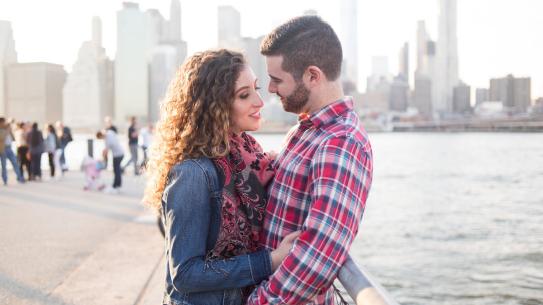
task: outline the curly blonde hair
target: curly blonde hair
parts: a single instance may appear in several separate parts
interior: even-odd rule
[[[145,204],[160,214],[162,194],[168,182],[168,175],[172,167],[183,160],[202,157],[215,158],[224,156],[229,152],[230,112],[235,96],[235,83],[246,62],[242,54],[238,52],[222,49],[198,53],[188,58],[178,71],[175,78],[169,86],[167,95],[161,105],[161,115],[156,127],[155,137],[150,149],[150,157],[146,166],[147,182],[143,200]]]

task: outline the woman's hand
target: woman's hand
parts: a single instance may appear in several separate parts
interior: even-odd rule
[[[301,233],[301,231],[296,231],[289,234],[282,240],[277,249],[273,250],[271,253],[272,267],[272,271],[275,271],[288,254],[293,245],[293,244],[295,240]]]
[[[273,150],[272,150],[270,151],[269,151],[266,153],[269,158],[269,159],[274,160],[277,158],[278,152]]]

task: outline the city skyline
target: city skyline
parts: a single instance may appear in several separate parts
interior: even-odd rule
[[[518,1],[507,0],[495,1],[480,0],[473,2],[458,0],[458,44],[460,63],[460,78],[473,88],[488,87],[490,78],[503,77],[510,74],[521,77],[527,76],[532,78],[533,99],[543,95],[543,58],[537,54],[543,54],[543,41],[534,38],[543,35],[543,20],[537,17],[537,12],[543,5],[524,0]],[[122,1],[78,1],[74,3],[63,0],[50,1],[43,3],[31,0],[0,4],[0,20],[9,20],[12,24],[19,62],[43,61],[62,64],[69,73],[75,61],[80,44],[90,36],[88,21],[95,14],[103,19],[103,41],[108,57],[115,59],[116,47],[115,13],[122,7]],[[364,81],[371,71],[371,56],[388,56],[391,67],[397,67],[397,50],[406,40],[410,46],[410,62],[414,63],[416,59],[416,28],[418,20],[425,20],[431,38],[437,37],[438,27],[439,3],[435,0],[420,0],[404,3],[398,0],[386,0],[378,2],[358,2],[358,59],[359,91],[365,91]],[[279,0],[263,14],[256,13],[260,8],[258,4],[241,0],[221,1],[216,0],[203,3],[181,0],[183,38],[188,44],[188,53],[217,46],[217,5],[231,5],[240,11],[242,17],[241,32],[242,36],[256,37],[267,33],[276,25],[293,16],[300,15],[308,9],[314,9],[339,32],[341,28],[340,3],[329,3],[325,1],[302,1],[291,3]],[[147,1],[138,1],[143,10],[156,8],[165,16],[169,15],[170,1]],[[202,11],[208,12],[209,18],[203,19],[201,13],[193,14]],[[412,64],[409,71],[412,76],[416,65]],[[56,48],[43,48],[43,45],[54,45]],[[68,10],[72,14],[61,14]],[[397,73],[395,68],[390,72]]]

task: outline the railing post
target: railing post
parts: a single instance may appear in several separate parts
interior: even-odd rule
[[[399,305],[387,292],[373,277],[369,272],[355,263],[349,255],[338,275],[338,279],[355,303],[357,305]]]
[[[90,138],[88,139],[87,140],[87,148],[88,156],[93,157],[93,140],[94,139]]]

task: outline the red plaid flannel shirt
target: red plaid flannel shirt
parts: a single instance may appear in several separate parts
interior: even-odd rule
[[[248,304],[303,304],[334,305],[332,284],[339,269],[345,260],[351,245],[358,231],[372,179],[372,150],[365,131],[361,128],[358,117],[353,110],[352,98],[344,98],[325,107],[311,116],[300,116],[300,122],[287,137],[287,143],[276,159],[276,175],[269,190],[270,195],[261,241],[267,249],[275,249],[285,235],[297,230],[303,230],[289,254],[272,276],[255,289],[249,298]]]

